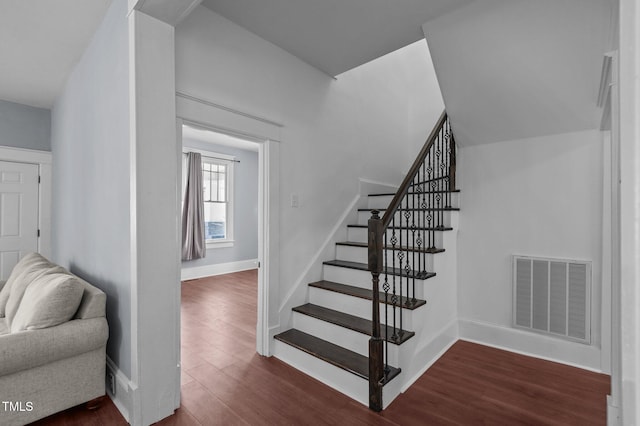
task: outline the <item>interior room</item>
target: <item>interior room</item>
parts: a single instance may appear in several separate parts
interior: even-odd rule
[[[351,423],[388,424],[640,424],[639,383],[639,169],[638,0],[448,0],[379,4],[365,1],[95,0],[6,0],[0,6],[0,192],[0,424],[174,425]]]

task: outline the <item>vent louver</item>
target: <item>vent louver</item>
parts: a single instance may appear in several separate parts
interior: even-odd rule
[[[582,261],[514,256],[513,261],[513,311],[513,322],[516,327],[584,343],[590,343],[590,308],[591,262]]]

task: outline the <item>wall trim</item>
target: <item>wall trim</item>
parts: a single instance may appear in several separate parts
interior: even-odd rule
[[[499,325],[466,319],[458,319],[459,339],[528,356],[559,363],[599,373],[604,373],[601,369],[601,352],[597,347],[553,338]]]
[[[611,395],[607,395],[607,425],[612,426],[621,426],[620,412],[620,408],[614,404],[613,399]]]
[[[52,153],[49,151],[44,151],[4,146],[0,146],[0,159],[8,161],[41,164],[52,164]]]
[[[131,418],[130,414],[133,410],[132,403],[134,394],[137,388],[125,374],[120,370],[112,359],[107,354],[106,359],[107,375],[105,385],[106,393],[123,416],[127,422],[131,423]],[[111,392],[109,384],[109,374],[113,374],[116,382],[116,393],[114,396]]]
[[[231,273],[254,269],[258,268],[258,259],[250,259],[247,260],[217,264],[192,267],[182,267],[181,272],[181,281],[197,279],[205,277]]]
[[[213,107],[217,109],[223,110],[230,113],[243,116],[248,118],[262,122],[266,124],[282,128],[284,125],[280,123],[255,115],[251,114],[228,107],[188,94],[182,92],[176,91],[176,96],[182,98],[193,101]]]

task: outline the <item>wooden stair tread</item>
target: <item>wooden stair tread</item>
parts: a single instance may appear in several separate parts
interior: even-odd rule
[[[369,376],[369,358],[362,355],[295,329],[291,329],[275,336],[274,338],[320,359],[333,365],[367,380]],[[386,384],[400,373],[400,369],[389,366],[390,371],[383,383]]]
[[[372,335],[372,321],[345,313],[309,303],[293,308],[293,311],[358,332],[370,336]],[[402,344],[416,334],[413,331],[403,330],[401,336],[398,330],[390,326],[381,325],[381,337],[391,343],[398,344]],[[395,332],[397,332],[398,338],[393,338]]]
[[[441,253],[446,250],[442,248],[421,248],[405,246],[399,247],[398,245],[394,250],[403,251],[407,251],[433,254],[437,253]],[[368,248],[368,243],[361,242],[347,241],[342,242],[337,242],[336,245],[348,246],[355,247],[364,248]],[[393,246],[387,246],[383,249],[391,250]]]
[[[368,300],[373,300],[373,292],[372,290],[334,282],[330,281],[322,280],[321,281],[310,283],[309,286],[312,287],[343,294]],[[401,306],[405,309],[413,310],[428,303],[424,300],[420,299],[416,299],[414,304],[411,299],[404,296],[396,302],[396,306]],[[385,302],[385,293],[380,290],[379,295],[380,303],[385,303],[392,306],[394,304],[389,300]]]
[[[424,280],[434,277],[437,273],[429,272],[423,272],[411,270],[407,273],[404,269],[389,267],[386,273],[390,275],[400,276],[419,279]],[[334,266],[358,270],[369,271],[367,264],[363,263],[340,260],[333,260],[322,262],[326,265]],[[380,275],[384,275],[384,271],[383,273]]]
[[[451,227],[439,226],[437,227],[416,227],[415,230],[420,231],[450,231],[454,229]],[[403,230],[412,230],[412,227],[401,226],[403,227],[397,226],[395,227],[389,226],[388,229]],[[368,225],[354,224],[350,224],[346,227],[357,228],[368,228]]]

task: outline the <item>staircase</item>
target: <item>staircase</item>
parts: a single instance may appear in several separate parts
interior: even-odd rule
[[[357,222],[347,226],[347,241],[336,242],[335,259],[323,262],[323,280],[308,284],[308,303],[293,308],[292,328],[275,336],[274,355],[293,366],[378,411],[385,407],[433,361],[433,347],[442,328],[440,319],[429,321],[435,314],[442,319],[449,315],[431,307],[432,303],[451,306],[451,288],[446,282],[451,264],[455,265],[455,239],[447,236],[457,223],[459,191],[454,188],[455,152],[445,160],[443,153],[452,149],[433,140],[448,139],[452,134],[444,113],[415,163],[420,163],[417,173],[410,172],[398,193],[368,193],[366,206],[357,210]],[[451,253],[447,252],[447,244],[454,249]],[[436,165],[436,157],[445,167]],[[450,146],[455,146],[451,136]],[[383,227],[385,217],[388,225]],[[379,277],[383,284],[380,290]]]

